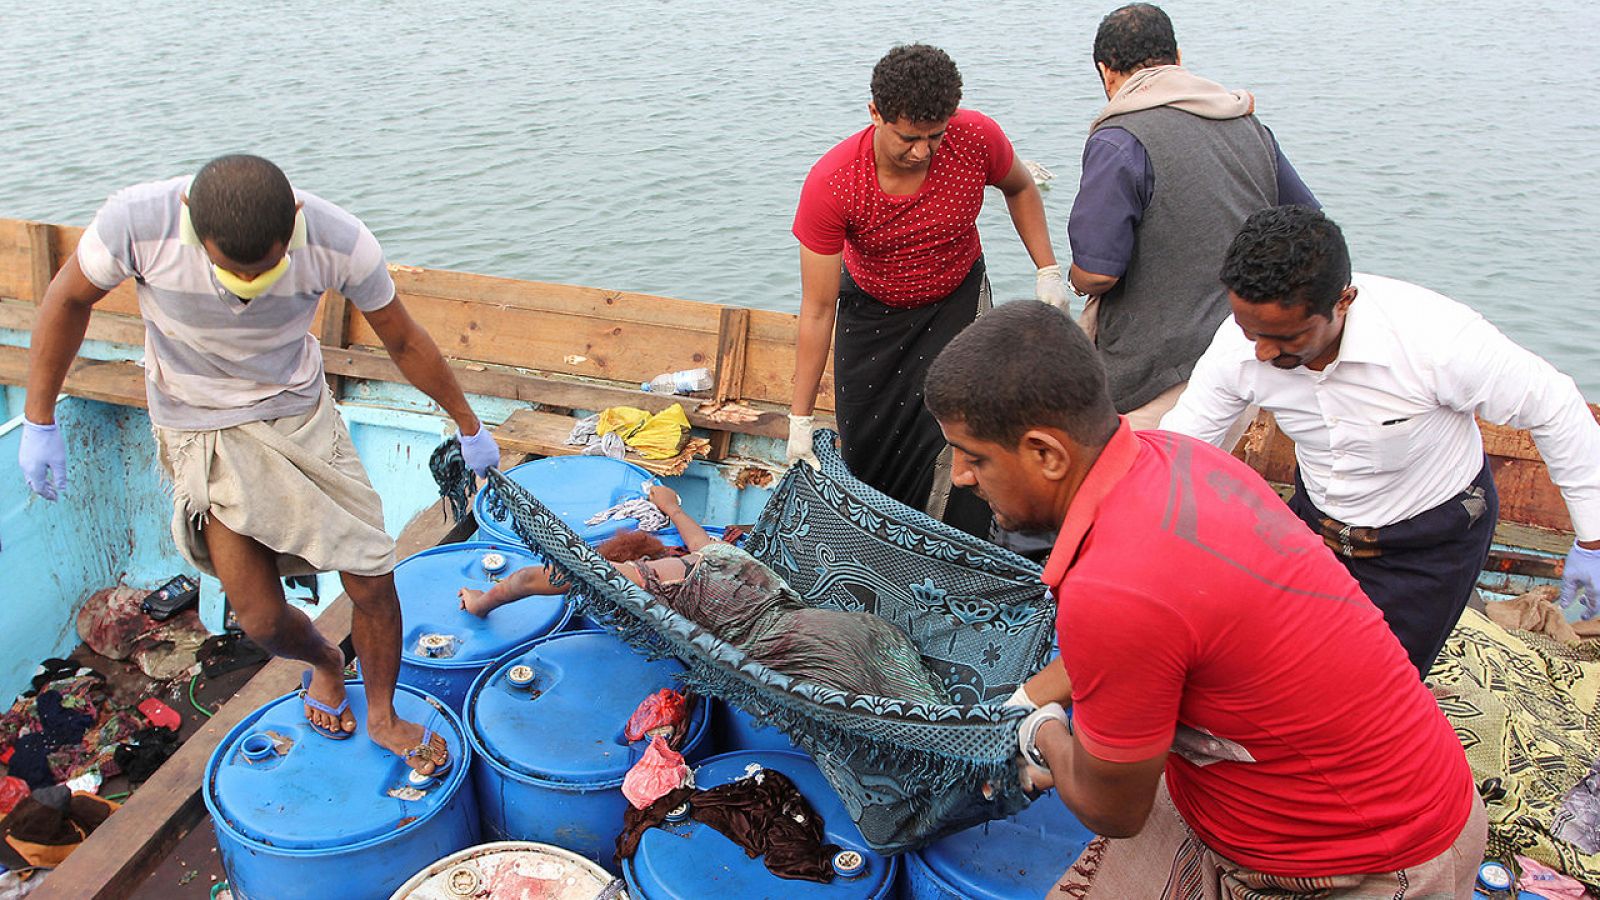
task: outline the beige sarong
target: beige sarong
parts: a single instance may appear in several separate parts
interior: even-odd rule
[[[1468,821],[1453,845],[1431,860],[1400,871],[1298,878],[1267,875],[1231,862],[1204,845],[1184,823],[1162,782],[1147,824],[1137,837],[1125,839],[1094,838],[1048,896],[1053,900],[1079,897],[1088,900],[1314,900],[1446,900],[1471,897],[1477,870],[1483,859],[1487,835],[1486,809],[1474,790],[1473,805]]]
[[[277,553],[280,576],[336,571],[369,576],[388,574],[395,566],[395,542],[384,530],[381,500],[370,483],[331,396],[325,392],[317,407],[308,413],[207,431],[186,431],[154,427],[160,465],[173,486],[174,508],[171,528],[175,542],[185,558],[203,572],[216,575],[202,531],[211,516],[235,532],[252,538]]]

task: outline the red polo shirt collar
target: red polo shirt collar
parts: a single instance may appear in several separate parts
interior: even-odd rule
[[[1119,427],[1103,449],[1072,501],[1042,577],[1044,583],[1053,587],[1061,584],[1076,558],[1079,548],[1098,515],[1102,503],[1130,470],[1139,452],[1140,444],[1125,416],[1120,421]]]

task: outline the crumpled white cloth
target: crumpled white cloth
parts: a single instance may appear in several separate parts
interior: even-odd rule
[[[634,518],[638,520],[638,528],[643,531],[650,532],[660,531],[669,527],[670,523],[665,514],[653,504],[642,498],[635,498],[615,505],[585,520],[586,525],[596,525],[609,520]]]

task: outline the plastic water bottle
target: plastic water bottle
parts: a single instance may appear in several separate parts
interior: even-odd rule
[[[641,385],[641,389],[648,392],[683,394],[711,389],[713,382],[708,368],[693,369],[661,374],[650,381]]]

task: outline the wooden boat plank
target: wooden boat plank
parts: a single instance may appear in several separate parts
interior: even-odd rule
[[[93,400],[142,408],[147,408],[143,371],[136,363],[123,361],[108,361],[78,358],[69,371],[64,388],[67,393]],[[26,385],[28,371],[28,349],[0,346],[0,383]]]
[[[519,305],[496,305],[493,300],[470,296],[440,297],[400,292],[410,315],[438,341],[446,355],[494,364],[521,366],[545,372],[594,377],[639,384],[663,372],[714,365],[718,340],[716,311],[713,307],[710,328],[669,321],[648,322],[606,319],[600,311],[577,313],[564,309],[540,309]],[[349,346],[381,347],[381,341],[363,317],[352,317],[347,335]]]

